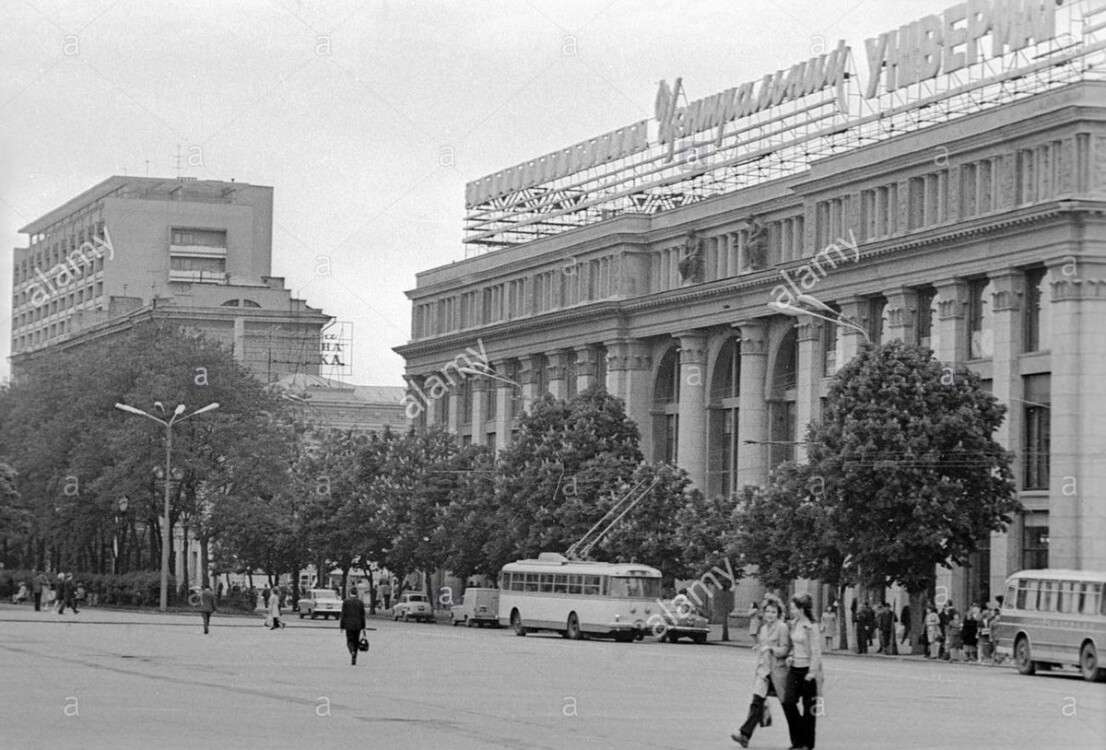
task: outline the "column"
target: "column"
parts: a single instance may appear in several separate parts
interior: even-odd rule
[[[680,380],[679,397],[678,448],[678,464],[687,471],[693,483],[701,490],[706,490],[706,394],[705,387],[706,349],[707,335],[698,331],[687,331],[673,335],[679,340],[680,353],[679,376]]]
[[[459,384],[450,388],[447,403],[447,429],[451,434],[458,435],[460,430],[462,399],[461,389],[465,386],[459,382]]]
[[[625,402],[627,415],[637,423],[641,438],[641,450],[644,456],[653,456],[653,434],[650,414],[653,386],[651,381],[652,367],[650,347],[642,341],[635,339],[619,339],[605,342],[607,349],[607,391]]]
[[[859,353],[861,345],[865,342],[864,336],[858,331],[847,326],[838,326],[838,356],[836,366],[838,370],[851,361]],[[848,322],[863,325],[861,314],[866,304],[866,299],[858,297],[850,297],[840,301],[841,310],[840,317]]]
[[[486,391],[493,386],[493,382],[484,377],[469,377],[467,386],[471,389],[472,407],[471,432],[473,445],[485,445],[486,434],[485,423],[487,419],[486,414]]]
[[[1069,257],[1051,267],[1052,288],[1051,355],[1051,425],[1049,513],[1049,567],[1095,570],[1106,570],[1106,513],[1103,509],[1101,489],[1106,486],[1106,462],[1096,455],[1106,443],[1106,401],[1098,387],[1106,367],[1106,263],[1099,259]]]
[[[512,393],[516,387],[500,381],[491,381],[489,387],[495,387],[496,409],[495,429],[496,435],[495,450],[502,450],[510,444],[513,419],[510,412]],[[494,363],[495,372],[505,375],[509,370],[506,361],[499,361]]]
[[[568,354],[562,350],[555,350],[545,353],[547,363],[547,380],[549,393],[556,399],[563,400],[567,398],[567,376]]]
[[[917,309],[918,303],[918,296],[915,290],[908,288],[900,288],[886,292],[888,324],[883,336],[885,341],[899,340],[907,344],[916,344],[916,326],[917,316],[922,313]]]
[[[795,462],[803,462],[806,458],[806,447],[804,442],[808,423],[820,418],[821,367],[822,359],[822,322],[807,318],[800,318],[797,326],[798,358],[796,365],[796,440],[799,444],[795,446]]]
[[[535,357],[527,355],[518,358],[519,364],[519,382],[522,387],[521,411],[529,411],[537,397],[537,386],[538,380],[534,368],[538,364]]]
[[[939,339],[936,354],[937,359],[953,366],[964,361],[967,355],[967,320],[966,311],[968,300],[968,283],[960,279],[952,279],[939,282],[934,285],[939,299],[938,307],[939,311],[938,317]]]
[[[992,393],[1002,403],[1008,406],[1006,418],[994,434],[995,439],[1007,449],[1020,454],[1023,417],[1023,390],[1018,355],[1022,352],[1024,319],[1021,313],[1024,296],[1024,274],[1011,268],[992,274],[991,280],[994,284],[993,306],[994,318],[994,343]],[[990,574],[989,585],[992,597],[1002,591],[1006,576],[1020,569],[1021,535],[1014,533],[1017,529],[1013,525],[1005,532],[991,533]],[[1021,487],[1019,467],[1016,461],[1014,469],[1016,486]]]
[[[739,489],[745,485],[763,485],[767,479],[768,471],[768,418],[765,391],[767,356],[767,325],[763,319],[752,319],[733,325],[739,330],[741,338],[741,366],[738,435],[739,443],[737,475],[734,486]]]
[[[596,364],[595,359],[597,355],[595,348],[589,345],[575,347],[576,359],[576,383],[577,393],[581,393],[595,384],[595,380]]]

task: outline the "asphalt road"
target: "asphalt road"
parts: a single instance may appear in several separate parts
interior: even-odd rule
[[[737,748],[729,737],[743,718],[753,666],[752,651],[732,646],[564,640],[555,635],[514,636],[510,631],[372,621],[371,651],[351,667],[337,623],[290,619],[285,631],[266,631],[257,618],[215,617],[211,635],[203,636],[199,617],[91,610],[63,615],[0,604],[0,748],[397,748],[574,750],[578,748],[688,749]],[[826,661],[825,715],[818,722],[818,748],[889,750],[967,748],[1103,748],[1106,744],[1106,684],[1087,684],[1072,673],[1026,678],[1006,669],[877,657],[829,656]],[[770,701],[776,721],[755,735],[752,748],[788,748],[786,725],[775,699]]]

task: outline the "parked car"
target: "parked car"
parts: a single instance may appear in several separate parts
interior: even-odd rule
[[[666,640],[671,643],[676,643],[681,638],[686,637],[698,644],[705,643],[710,632],[709,620],[698,613],[690,604],[678,597],[663,608],[665,625],[665,631],[658,637],[661,642]]]
[[[313,620],[320,616],[326,618],[333,617],[338,620],[341,614],[342,601],[332,589],[310,589],[306,596],[298,601],[299,618],[303,619],[308,614]]]
[[[498,616],[499,590],[492,588],[473,588],[466,589],[461,602],[451,608],[450,616],[452,625],[465,624],[468,628],[476,625],[498,627]]]
[[[393,620],[419,620],[434,623],[434,614],[426,594],[419,592],[409,592],[403,594],[401,600],[392,608]]]

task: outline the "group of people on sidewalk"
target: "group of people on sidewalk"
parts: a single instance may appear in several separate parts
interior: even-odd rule
[[[745,723],[730,737],[743,747],[748,747],[756,727],[770,725],[771,717],[766,698],[773,696],[778,698],[787,721],[792,750],[814,750],[816,717],[820,712],[823,675],[821,637],[814,619],[810,594],[802,594],[790,598],[790,619],[785,621],[782,601],[770,595],[758,609],[759,614],[755,647],[757,654],[751,701]]]
[[[44,571],[32,571],[30,589],[25,581],[20,582],[17,590],[12,596],[13,603],[32,602],[35,611],[42,611],[44,606],[48,608],[56,606],[58,614],[63,614],[66,608],[71,609],[75,615],[79,612],[77,603],[84,603],[87,594],[83,585],[75,581],[72,573],[58,573],[56,581],[52,584],[49,576]]]
[[[982,608],[974,601],[963,618],[949,600],[939,610],[934,604],[928,605],[922,635],[926,658],[973,662],[981,664],[992,662],[995,657],[994,645],[991,637],[993,626],[1000,615],[1001,600]]]

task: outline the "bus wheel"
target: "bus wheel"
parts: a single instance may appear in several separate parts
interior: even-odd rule
[[[578,620],[578,616],[575,612],[571,612],[568,617],[566,627],[566,638],[573,640],[581,640],[582,635]]]
[[[1023,675],[1034,675],[1036,671],[1036,665],[1031,659],[1030,647],[1027,639],[1024,635],[1018,637],[1014,647],[1014,659],[1018,672]]]
[[[1080,670],[1084,679],[1088,681],[1101,681],[1106,674],[1106,670],[1102,669],[1098,667],[1097,651],[1093,643],[1088,642],[1083,645],[1080,656]]]
[[[521,617],[517,609],[512,611],[510,618],[510,622],[516,636],[526,636],[526,630],[522,625]]]

